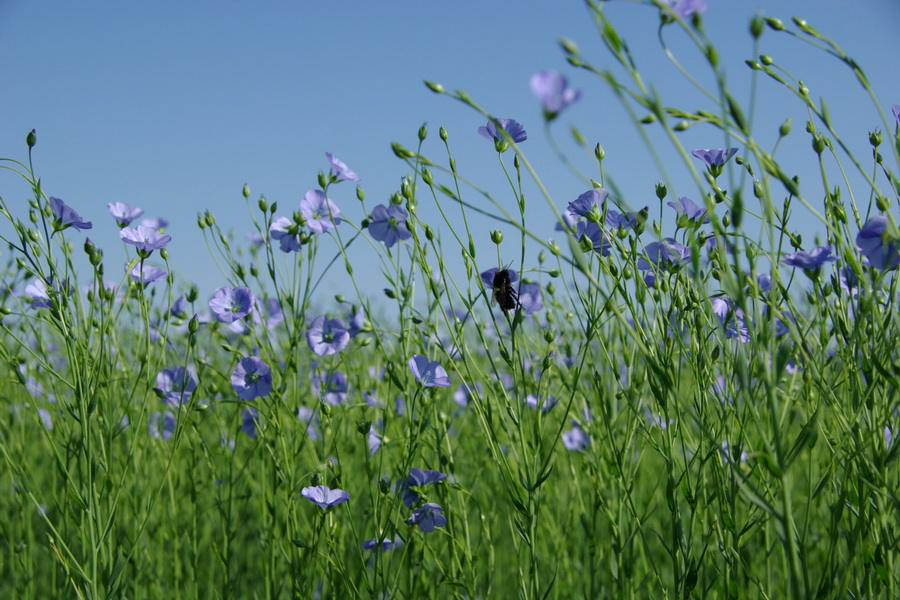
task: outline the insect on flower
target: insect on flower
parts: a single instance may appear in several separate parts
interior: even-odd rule
[[[514,280],[508,268],[504,268],[497,271],[494,275],[492,284],[493,292],[493,301],[505,312],[516,309],[519,305],[518,294],[513,284]]]

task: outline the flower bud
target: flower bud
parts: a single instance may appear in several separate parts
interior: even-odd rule
[[[765,20],[766,24],[772,29],[776,31],[780,31],[784,30],[784,25],[782,20],[774,17],[766,17]]]
[[[36,144],[36,130],[32,129],[26,136],[26,143],[29,149],[34,147]]]
[[[428,81],[423,81],[427,87],[432,91],[436,93],[444,93],[444,87],[439,83]]]
[[[566,38],[560,38],[559,43],[562,48],[567,54],[574,55],[579,54],[580,52],[575,42]]]
[[[665,184],[661,182],[658,182],[655,187],[655,192],[658,199],[663,200],[667,195],[667,188]]]
[[[317,176],[317,180],[319,187],[324,189],[328,183],[328,178],[323,171],[319,171]]]
[[[399,158],[404,159],[413,158],[414,154],[399,143],[393,142],[391,145],[393,153]]]
[[[248,199],[251,193],[251,190],[248,184],[244,184],[242,188],[242,194],[245,199]]]
[[[492,242],[498,245],[503,241],[504,237],[501,231],[495,229],[491,231],[490,235]]]
[[[428,131],[427,128],[427,123],[423,123],[420,127],[418,131],[418,138],[420,141],[424,141],[426,139]]]
[[[750,29],[751,35],[755,38],[759,38],[762,34],[764,30],[765,22],[761,17],[757,15],[752,18],[750,24]]]
[[[434,180],[433,174],[430,170],[423,166],[422,171],[422,178],[425,183],[429,186],[433,184]]]
[[[788,117],[781,125],[779,129],[779,135],[782,137],[786,136],[790,133],[792,126],[792,119]]]
[[[877,130],[869,133],[869,142],[873,147],[877,147],[881,144],[883,139],[881,131]]]
[[[605,157],[605,151],[601,144],[597,143],[594,150],[594,154],[598,161],[602,161]]]
[[[190,320],[188,324],[188,329],[191,334],[195,334],[199,329],[199,317],[197,313],[195,313]]]
[[[772,65],[774,62],[773,58],[769,55],[760,55],[760,61],[763,65],[768,66]]]
[[[882,195],[878,195],[876,199],[876,204],[879,210],[883,212],[888,210],[890,207],[890,199]]]

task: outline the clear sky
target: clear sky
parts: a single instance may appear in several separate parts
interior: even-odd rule
[[[554,159],[543,131],[540,107],[527,86],[532,73],[552,68],[565,73],[584,96],[553,124],[564,147],[575,152],[566,131],[576,123],[591,144],[601,141],[608,155],[607,166],[634,208],[654,203],[653,185],[664,177],[647,159],[636,132],[602,82],[566,64],[556,41],[562,36],[572,39],[598,64],[610,63],[583,4],[577,0],[486,0],[358,2],[116,1],[93,2],[0,0],[0,54],[4,58],[0,113],[0,156],[25,160],[25,133],[37,129],[36,166],[47,193],[62,198],[95,225],[89,236],[105,251],[110,279],[125,259],[107,203],[121,200],[170,221],[170,259],[183,289],[187,281],[198,282],[206,298],[225,282],[205,248],[195,220],[198,213],[210,208],[222,225],[242,238],[251,228],[240,190],[245,182],[289,216],[326,166],[325,151],[333,152],[361,176],[369,208],[386,201],[408,170],[389,150],[392,140],[414,147],[418,126],[427,121],[432,135],[425,152],[439,159],[438,126],[447,127],[461,172],[513,206],[490,143],[475,133],[484,120],[461,104],[427,91],[424,78],[466,91],[492,114],[521,121],[530,135],[523,145],[560,209],[587,188]],[[709,0],[704,26],[718,46],[736,91],[746,91],[752,47],[746,26],[756,10],[785,19],[800,15],[835,40],[865,68],[885,110],[900,100],[897,58],[900,54],[900,5],[895,1]],[[882,125],[845,67],[767,30],[761,47],[808,82],[814,97],[825,96],[838,123],[861,157],[867,157],[866,132]],[[656,41],[657,16],[652,8],[611,1],[607,10],[636,55],[641,71],[672,105],[683,99],[686,108],[709,108],[664,58]],[[796,153],[812,161],[803,108],[765,80],[759,122],[770,123],[773,143],[778,123],[792,116]],[[352,257],[364,287],[383,288],[368,244],[357,244]],[[357,223],[364,217],[351,185],[340,184],[329,195]],[[534,229],[543,236],[554,235],[546,204],[529,187]],[[0,178],[0,193],[13,206],[23,207],[28,192],[8,173]],[[725,139],[713,130],[694,130],[685,135],[687,147],[719,147]],[[484,268],[493,266],[494,249],[486,235],[478,241]],[[669,172],[678,195],[699,195]],[[584,171],[596,177],[589,158],[579,153],[575,160]],[[437,226],[437,214],[423,199],[422,216]],[[802,178],[815,176],[814,164],[796,168]],[[342,287],[338,279],[324,289],[331,292]],[[458,248],[447,252],[458,267]],[[694,55],[685,54],[686,65],[697,65]],[[810,234],[824,230],[810,222]],[[508,261],[518,255],[510,244]],[[83,234],[70,233],[79,245]]]

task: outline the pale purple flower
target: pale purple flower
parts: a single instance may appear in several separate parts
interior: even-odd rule
[[[30,308],[49,308],[51,303],[46,284],[42,279],[35,279],[34,281],[25,286],[24,297],[31,299]]]
[[[360,177],[354,172],[344,163],[327,151],[325,154],[331,169],[331,177],[336,181],[343,181],[347,180],[356,182],[360,181]]]
[[[539,284],[535,283],[522,283],[519,288],[518,295],[518,302],[523,311],[525,317],[527,317],[544,308],[541,289]]]
[[[256,408],[252,407],[247,407],[242,410],[241,421],[242,419],[241,430],[242,432],[252,439],[256,439],[258,429],[261,425],[262,421]]]
[[[231,383],[234,390],[241,399],[247,401],[269,394],[272,388],[272,375],[269,365],[254,355],[240,360],[231,375]]]
[[[172,239],[170,235],[162,234],[158,229],[144,226],[136,227],[123,227],[120,231],[119,236],[125,243],[133,245],[139,250],[149,254],[155,250],[159,250],[167,246]]]
[[[680,18],[685,19],[689,18],[694,14],[703,14],[708,8],[704,0],[668,0],[669,5],[671,6],[673,10]]]
[[[367,435],[367,443],[370,457],[375,455],[381,447],[382,443],[382,440],[380,435],[376,428],[372,426],[369,431]]]
[[[159,281],[165,278],[168,273],[162,268],[146,263],[137,263],[129,273],[134,282],[140,285],[145,285]]]
[[[575,237],[580,240],[584,237],[590,242],[594,252],[599,254],[604,257],[609,256],[611,249],[611,243],[609,235],[595,222],[587,221],[577,221]]]
[[[54,232],[63,230],[69,227],[81,230],[92,229],[92,223],[83,219],[76,211],[67,205],[60,199],[50,196],[49,201],[51,209],[55,217]]]
[[[571,451],[581,451],[590,445],[590,439],[579,424],[573,420],[573,428],[567,431],[562,434],[562,440],[565,447]]]
[[[480,394],[482,393],[482,387],[480,383],[477,383],[473,385],[464,383],[459,385],[459,386],[453,395],[454,402],[461,407],[465,408],[471,400],[473,396],[473,390]]]
[[[489,120],[486,125],[478,128],[478,133],[487,139],[495,142],[495,143],[507,141],[501,132],[505,131],[516,144],[527,140],[527,134],[522,125],[514,120],[510,119],[497,118],[496,120],[500,127],[499,130],[493,120]]]
[[[197,382],[193,374],[189,370],[182,366],[178,366],[171,368],[162,370],[157,374],[155,391],[162,401],[174,407],[176,407],[189,400],[190,396],[196,388]]]
[[[558,400],[553,396],[536,395],[530,394],[526,396],[524,402],[533,410],[537,410],[539,406],[542,413],[550,410],[558,404]]]
[[[417,354],[409,359],[408,364],[410,369],[417,380],[425,387],[450,387],[450,379],[445,369],[436,361],[429,361],[427,357],[421,354]]]
[[[602,215],[603,205],[607,198],[609,193],[605,188],[593,188],[578,196],[576,200],[568,204],[568,212],[570,215],[583,217],[587,218],[592,211]]]
[[[367,228],[372,238],[383,243],[389,249],[399,241],[403,241],[411,238],[411,233],[406,225],[407,211],[399,205],[392,204],[389,206],[379,205],[374,208]]]
[[[348,388],[346,375],[339,371],[334,371],[328,374],[318,373],[313,374],[311,378],[311,387],[313,394],[317,396],[324,402],[332,406],[337,406],[343,403],[346,398]]]
[[[403,539],[396,535],[393,540],[385,538],[380,540],[374,538],[367,540],[362,544],[362,548],[366,550],[375,550],[376,548],[381,552],[386,552],[386,551],[403,547],[404,544]]]
[[[151,437],[157,439],[169,440],[174,435],[177,423],[175,415],[169,410],[164,413],[156,412],[151,414],[148,419],[148,432]]]
[[[53,425],[51,413],[47,409],[43,408],[38,408],[38,414],[46,429],[51,430],[53,429]]]
[[[317,428],[318,422],[319,424],[318,418],[314,410],[305,406],[300,406],[298,409],[298,419],[302,422],[306,423],[307,427],[306,432],[308,438],[313,441],[317,441],[319,438],[319,434]]]
[[[274,218],[269,228],[269,233],[272,239],[279,241],[280,249],[284,252],[298,252],[302,244],[299,234],[299,227],[289,219],[285,217],[280,216]]]
[[[545,115],[548,120],[553,118],[564,109],[579,99],[581,92],[569,87],[567,79],[557,71],[543,71],[534,74],[530,80],[531,90],[543,105]]]
[[[237,287],[225,286],[218,289],[214,294],[208,305],[210,309],[215,316],[216,320],[223,323],[230,323],[243,318],[250,314],[255,302],[255,298],[251,291],[245,287]]]
[[[891,108],[892,113],[896,120],[900,123],[900,105],[892,105]]]
[[[808,252],[800,251],[784,256],[783,263],[789,266],[800,268],[807,270],[817,270],[827,262],[831,262],[835,261],[837,257],[831,255],[833,248],[830,246],[825,247],[821,246],[817,246]]]
[[[346,491],[339,489],[332,490],[329,487],[322,485],[311,487],[304,487],[301,491],[301,496],[316,504],[323,509],[327,509],[347,501],[350,499],[350,494]]]
[[[409,476],[401,480],[398,484],[397,489],[397,493],[402,496],[402,500],[407,507],[411,507],[421,501],[421,497],[418,491],[424,486],[442,481],[448,476],[440,471],[432,470],[425,470],[418,468],[411,468],[409,472]]]
[[[866,258],[869,265],[880,270],[889,270],[897,267],[900,262],[900,243],[888,233],[888,218],[880,215],[871,218],[866,222],[856,237],[856,243],[860,251]]]
[[[750,339],[749,332],[745,322],[745,318],[743,310],[738,307],[728,298],[713,298],[711,301],[713,313],[717,316],[724,327],[727,339],[736,338],[742,343],[748,343]]]
[[[667,205],[675,209],[679,218],[678,221],[680,226],[684,226],[681,222],[699,224],[705,224],[710,222],[710,218],[707,214],[706,209],[699,206],[690,199],[686,197],[682,197],[676,202],[668,202]]]
[[[121,202],[107,203],[108,209],[111,215],[121,227],[128,226],[135,219],[139,217],[144,213],[143,209],[138,208]]]
[[[418,525],[421,530],[426,533],[432,533],[436,527],[442,527],[447,524],[447,520],[443,513],[442,507],[434,503],[426,503],[420,508],[414,510],[411,517],[407,522],[412,525]]]
[[[749,456],[747,452],[743,450],[741,446],[739,446],[735,449],[731,448],[727,441],[723,441],[721,445],[722,457],[723,462],[728,463],[733,463],[738,462],[742,463],[746,462]]]
[[[483,285],[488,289],[493,289],[494,282],[496,274],[502,269],[494,267],[480,273],[480,275]],[[509,283],[513,284],[519,280],[518,272],[513,269],[507,268],[506,270],[509,276]]]
[[[265,237],[256,232],[246,233],[246,238],[252,246],[258,247],[265,244]]]
[[[691,154],[695,157],[703,161],[709,167],[720,168],[737,152],[738,148],[729,148],[727,149],[694,149]]]
[[[150,227],[159,230],[165,229],[169,224],[167,220],[157,217],[152,218],[147,218],[142,220],[140,224],[141,226]]]
[[[331,355],[341,351],[348,346],[351,336],[344,323],[340,318],[327,319],[323,314],[312,320],[306,335],[309,349],[319,356]]]
[[[303,216],[310,231],[317,234],[321,234],[328,230],[341,224],[340,211],[336,204],[330,199],[326,197],[322,191],[318,190],[309,190],[300,202],[300,212]]]
[[[772,280],[771,275],[764,273],[760,273],[757,277],[757,284],[762,292],[766,292],[770,291],[772,287]]]
[[[663,269],[667,269],[684,265],[691,259],[691,249],[688,247],[677,242],[671,238],[666,238],[660,242],[653,242],[647,245],[644,250],[644,255],[639,257],[637,262],[637,266],[640,270],[645,271],[653,270],[655,267]]]

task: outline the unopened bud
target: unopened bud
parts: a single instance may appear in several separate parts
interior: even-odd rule
[[[248,184],[244,184],[242,188],[242,194],[245,199],[248,199],[251,193],[251,190]]]

